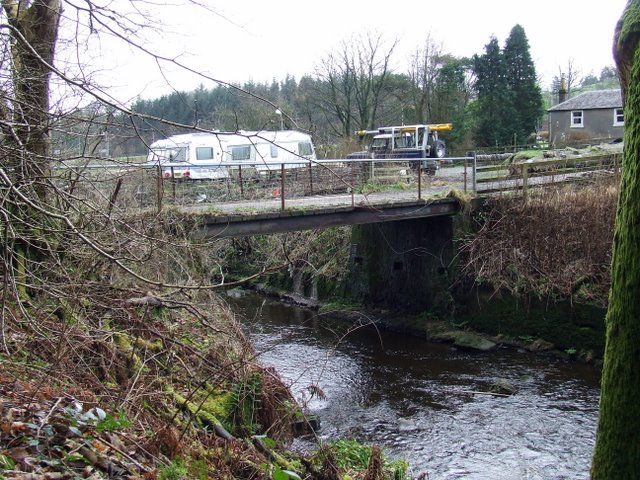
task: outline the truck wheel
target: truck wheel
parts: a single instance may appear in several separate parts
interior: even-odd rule
[[[439,141],[436,141],[433,145],[431,149],[431,157],[434,158],[444,158],[446,154],[446,149],[444,143]]]

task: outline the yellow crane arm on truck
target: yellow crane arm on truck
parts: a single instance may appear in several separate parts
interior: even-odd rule
[[[429,124],[428,126],[430,130],[441,132],[448,131],[452,131],[453,127],[452,123],[444,123],[442,124]]]
[[[355,135],[361,137],[368,135],[375,135],[379,133],[379,131],[377,130],[360,130],[355,132]]]
[[[452,131],[453,127],[452,123],[443,123],[441,124],[427,124],[426,127],[431,131],[441,132],[448,131]],[[416,126],[415,125],[411,126],[404,126],[399,128],[399,131],[404,132],[413,132],[416,130]],[[417,127],[422,127],[421,125]]]
[[[390,133],[388,132],[391,128],[401,132],[414,132],[417,127],[428,127],[430,131],[443,132],[447,131],[451,131],[453,127],[452,123],[442,123],[440,124],[417,125],[394,127],[383,127],[377,130],[360,130],[355,132],[356,136],[360,137],[369,136],[373,136],[385,132]]]

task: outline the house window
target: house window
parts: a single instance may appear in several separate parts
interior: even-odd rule
[[[213,148],[211,147],[196,147],[196,159],[199,160],[209,160],[213,159]]]
[[[571,128],[580,128],[584,127],[584,116],[583,111],[572,111],[571,114],[571,125],[570,123]]]
[[[624,124],[624,112],[623,108],[618,108],[614,109],[614,117],[613,126],[623,126]]]
[[[277,145],[273,144],[271,144],[270,147],[270,154],[271,158],[277,158],[278,156],[278,151],[279,149]]]
[[[238,146],[231,147],[232,159],[234,161],[247,160],[251,159],[251,145],[244,145]]]

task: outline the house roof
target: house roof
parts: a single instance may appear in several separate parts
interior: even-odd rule
[[[618,108],[622,108],[622,99],[620,89],[613,89],[609,90],[597,90],[585,92],[550,108],[548,112],[555,111],[582,110],[595,109]]]

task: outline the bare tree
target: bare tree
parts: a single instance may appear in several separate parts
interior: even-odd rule
[[[441,44],[436,43],[429,33],[422,47],[419,47],[412,55],[410,61],[409,76],[411,83],[411,89],[412,105],[415,111],[415,119],[420,122],[425,121],[430,121],[432,117],[435,92],[437,85],[436,81],[443,62],[443,49]]]
[[[354,87],[353,83],[354,75],[347,48],[346,43],[338,54],[330,54],[324,59],[316,70],[316,75],[320,81],[318,85],[318,97],[320,106],[327,116],[336,117],[341,128],[336,130],[336,133],[348,136],[352,134],[354,94]]]
[[[398,41],[396,40],[387,45],[381,34],[369,34],[365,36],[355,36],[348,41],[343,41],[338,52],[327,56],[316,69],[316,75],[320,82],[321,90],[319,94],[321,107],[327,115],[336,119],[341,127],[335,132],[346,136],[352,135],[352,127],[364,129],[374,128],[378,111],[382,102],[391,71],[391,58]]]
[[[374,129],[378,110],[391,71],[390,66],[391,57],[398,41],[394,40],[391,44],[387,45],[380,34],[370,34],[356,42],[355,50],[351,61],[353,70],[355,74],[354,89],[359,127],[366,129]]]
[[[574,59],[568,59],[565,67],[561,66],[558,66],[558,75],[554,78],[552,88],[553,91],[557,92],[563,78],[566,83],[566,92],[568,97],[570,97],[572,92],[582,83],[583,78],[580,71],[575,64]]]

